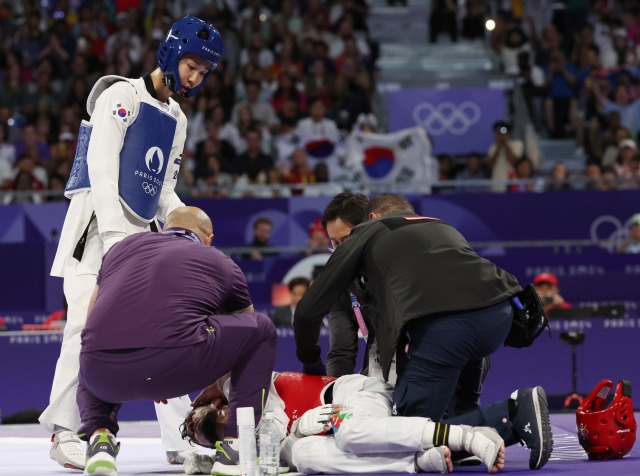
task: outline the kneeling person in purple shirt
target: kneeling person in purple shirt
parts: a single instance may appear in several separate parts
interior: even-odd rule
[[[254,312],[245,277],[237,264],[218,250],[210,246],[214,235],[211,220],[202,210],[192,207],[181,207],[170,213],[162,233],[140,233],[129,236],[117,244],[105,255],[90,304],[87,324],[83,331],[77,399],[83,426],[78,433],[88,444],[85,474],[92,474],[99,466],[103,474],[116,475],[115,460],[118,444],[114,438],[118,431],[117,414],[122,402],[145,399],[160,401],[218,385],[216,380],[230,372],[231,395],[227,422],[220,437],[237,438],[236,407],[254,407],[256,423],[260,420],[263,396],[268,392],[274,363],[277,335],[273,323],[266,315]]]

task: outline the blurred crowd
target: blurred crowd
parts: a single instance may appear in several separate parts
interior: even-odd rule
[[[0,200],[5,203],[64,199],[61,194],[71,170],[80,121],[88,118],[85,103],[95,81],[106,73],[136,78],[156,68],[156,48],[173,21],[189,13],[215,24],[225,41],[222,60],[197,98],[179,101],[190,122],[177,191],[183,196],[212,197],[334,195],[357,177],[347,157],[348,137],[355,130],[380,131],[371,106],[376,87],[378,47],[367,28],[368,0],[13,0],[0,0]],[[640,187],[638,144],[640,133],[640,0],[549,2],[550,21],[539,24],[515,3],[477,0],[433,0],[428,40],[435,43],[442,34],[449,34],[452,41],[487,40],[500,59],[503,73],[515,79],[521,88],[537,137],[577,141],[572,162],[582,166],[569,169],[563,161],[541,168],[543,157],[532,154],[525,137],[518,136],[509,122],[492,125],[496,140],[489,150],[456,157],[445,154],[437,157],[439,173],[433,191],[520,192],[578,189],[631,189]],[[488,33],[483,23],[498,6],[494,30]],[[44,194],[23,194],[18,191],[52,191]]]
[[[490,39],[491,45],[500,57],[504,73],[516,79],[522,88],[529,113],[538,136],[553,139],[576,139],[575,157],[583,166],[578,172],[583,180],[570,180],[564,162],[553,164],[544,187],[553,190],[581,187],[604,189],[634,189],[640,187],[640,172],[637,143],[640,138],[640,25],[640,3],[636,0],[584,0],[567,2],[553,2],[548,24],[538,25],[526,11],[514,9],[500,12]],[[532,165],[522,161],[513,164],[514,178],[533,179],[538,165],[532,160]],[[529,181],[529,191],[538,191],[534,182]],[[533,159],[522,155],[519,159]]]
[[[134,0],[96,1],[82,0],[0,1],[0,189],[5,203],[59,199],[72,167],[80,121],[87,119],[86,100],[96,79],[108,74],[137,78],[155,69],[157,46],[174,21],[190,13],[215,25],[224,40],[223,58],[197,97],[192,100],[177,98],[189,120],[187,145],[184,151],[178,192],[198,196],[273,196],[305,193],[304,184],[326,184],[315,188],[315,193],[336,194],[334,181],[346,173],[340,161],[339,145],[360,117],[360,123],[371,122],[371,100],[374,89],[377,44],[369,39],[366,21],[369,6],[365,0]],[[309,149],[330,156],[334,160],[320,160],[308,154]],[[59,193],[21,194],[14,191],[52,190]]]

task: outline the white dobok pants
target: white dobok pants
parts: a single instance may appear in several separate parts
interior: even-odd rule
[[[350,375],[338,379],[334,385],[333,394],[333,404],[343,404],[342,413],[346,414],[335,436],[310,436],[291,442],[284,441],[285,454],[300,472],[308,474],[325,473],[362,473],[399,472],[416,473],[414,461],[416,453],[423,451],[422,436],[427,420],[419,417],[392,417],[391,408],[393,389],[381,380],[360,375]]]

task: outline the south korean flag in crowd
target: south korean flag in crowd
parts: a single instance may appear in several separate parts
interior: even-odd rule
[[[329,176],[331,180],[336,180],[345,174],[340,162],[340,157],[339,153],[341,136],[335,121],[325,118],[317,122],[309,117],[299,121],[293,134],[296,138],[298,146],[306,151],[308,163],[312,170],[320,163],[325,163],[329,171]]]
[[[382,134],[357,131],[350,136],[348,144],[347,164],[355,173],[356,180],[362,183],[372,192],[427,193],[431,192],[431,183],[437,179],[437,165],[431,154],[431,145],[422,126],[400,130],[394,133]]]

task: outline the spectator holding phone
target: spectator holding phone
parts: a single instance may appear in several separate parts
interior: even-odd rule
[[[558,281],[557,277],[553,274],[548,272],[544,272],[536,275],[533,281],[534,286],[544,305],[544,310],[548,317],[550,309],[568,309],[572,307],[569,303],[565,301],[563,297],[559,294]]]
[[[495,181],[506,180],[510,178],[510,173],[513,173],[515,165],[524,155],[524,145],[522,141],[518,139],[511,139],[511,125],[504,121],[498,121],[493,124],[493,129],[495,141],[490,147],[487,156],[487,167],[490,172],[491,179]],[[507,191],[507,185],[502,182],[492,186],[492,191],[498,193]]]

